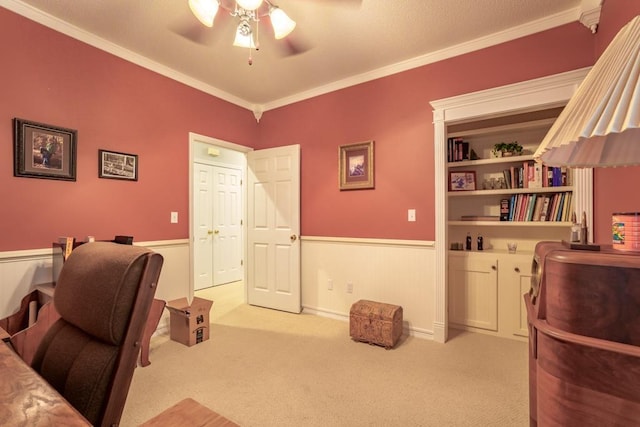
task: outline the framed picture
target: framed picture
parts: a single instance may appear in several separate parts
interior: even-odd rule
[[[138,156],[133,154],[129,154],[99,149],[99,178],[118,179],[123,180],[138,181]]]
[[[454,172],[449,172],[449,191],[467,191],[476,190],[476,176],[475,171],[458,171]]]
[[[60,127],[34,122],[14,117],[14,177],[24,177],[76,181],[76,157],[77,131]]]
[[[374,188],[374,141],[367,141],[367,142],[344,145],[339,147],[339,186],[340,190],[346,190]]]

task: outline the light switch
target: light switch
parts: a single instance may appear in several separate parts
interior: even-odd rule
[[[416,210],[414,209],[409,209],[408,212],[408,221],[411,222],[415,222],[416,220]]]
[[[173,223],[178,223],[178,212],[171,212],[171,217],[170,222]]]

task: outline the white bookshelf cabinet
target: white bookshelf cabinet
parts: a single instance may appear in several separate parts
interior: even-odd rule
[[[592,228],[592,170],[580,169],[568,172],[564,186],[531,188],[484,188],[485,181],[498,180],[507,168],[533,161],[533,154],[560,112],[588,71],[583,69],[548,77],[430,102],[434,109],[434,133],[436,216],[435,232],[436,242],[436,272],[434,337],[435,341],[446,342],[450,327],[517,339],[526,339],[527,331],[523,295],[529,290],[533,252],[537,242],[545,240],[560,241],[569,237],[571,223],[566,216],[561,221],[494,221],[500,214],[500,201],[521,194],[551,195],[558,193],[571,194],[572,209],[580,218],[584,211]],[[463,138],[478,157],[474,160],[452,161],[448,156],[449,138]],[[450,172],[475,172],[476,190],[450,191]],[[491,152],[496,143],[515,141],[524,147],[522,155],[513,157],[494,157]],[[453,250],[452,243],[464,246],[467,233],[472,236],[472,250]],[[517,253],[507,253],[507,242],[517,242]],[[477,251],[477,237],[483,236],[483,251]],[[473,221],[468,217],[481,217]]]

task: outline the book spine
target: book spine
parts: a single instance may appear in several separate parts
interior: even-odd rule
[[[510,204],[509,199],[501,199],[500,204],[500,221],[508,221],[509,219],[509,208]]]

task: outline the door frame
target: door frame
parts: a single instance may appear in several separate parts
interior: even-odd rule
[[[193,166],[195,162],[204,163],[200,160],[196,159],[194,146],[199,143],[210,145],[212,149],[218,147],[238,152],[244,154],[245,162],[240,166],[243,184],[247,183],[247,172],[246,153],[254,150],[252,148],[191,132],[189,132],[189,222],[188,226],[189,230],[189,289],[188,293],[190,301],[194,295],[194,265],[195,253],[193,227],[194,222],[193,197]],[[243,188],[242,201],[242,219],[243,223],[242,228],[242,254],[243,260],[246,260],[247,207],[247,191]],[[246,269],[243,268],[243,302],[247,302],[247,276]],[[215,166],[228,167],[232,164],[212,160],[209,164]],[[233,165],[235,168],[239,165]]]

